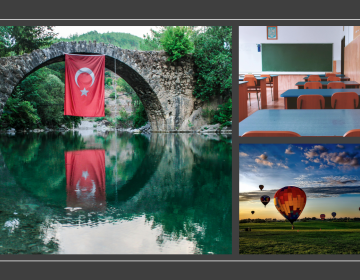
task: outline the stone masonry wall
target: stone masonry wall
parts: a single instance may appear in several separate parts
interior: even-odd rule
[[[146,52],[134,50],[127,50],[102,43],[80,41],[82,42],[63,42],[57,43],[46,49],[36,50],[29,54],[19,56],[0,58],[0,117],[7,100],[16,86],[25,78],[35,71],[47,65],[65,60],[65,53],[94,54],[105,54],[105,67],[114,70],[116,65],[116,73],[128,82],[133,88],[140,98],[145,108],[152,127],[152,131],[161,131],[174,130],[183,127],[185,122],[194,111],[195,103],[195,99],[192,94],[195,82],[194,77],[194,64],[191,55],[186,56],[179,60],[173,63],[169,62],[167,54],[164,52],[150,51]]]

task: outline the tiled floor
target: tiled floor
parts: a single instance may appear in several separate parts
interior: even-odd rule
[[[267,91],[267,109],[284,109],[284,98],[280,97],[280,95],[285,91],[278,91],[278,95],[279,97],[277,101],[272,101],[271,92],[270,88],[268,88]],[[251,99],[247,101],[248,106],[248,116],[249,116],[258,110],[258,105],[256,95],[256,93],[250,93],[250,97]],[[260,109],[261,107],[261,101],[259,101]],[[259,100],[260,98],[260,94],[258,94],[259,96]],[[250,103],[251,102],[251,105],[250,107]]]

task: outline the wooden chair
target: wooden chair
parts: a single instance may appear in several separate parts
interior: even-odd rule
[[[308,81],[311,82],[320,82],[321,81],[321,77],[320,79],[319,75],[311,75],[308,77]]]
[[[345,89],[345,84],[342,82],[330,82],[327,86],[328,89]]]
[[[258,103],[258,107],[260,110],[259,103],[259,98],[258,93],[261,91],[260,86],[257,86],[257,79],[253,76],[246,76],[245,74],[244,81],[248,81],[247,86],[247,91],[249,94],[249,102],[251,107],[250,93],[252,92],[256,92],[257,99]]]
[[[331,100],[331,104],[332,108],[337,109],[355,109],[358,107],[359,101],[359,97],[357,93],[353,92],[337,92],[332,95]]]
[[[319,82],[306,82],[304,86],[304,89],[322,89],[322,84]]]
[[[339,77],[333,76],[329,76],[327,79],[327,81],[341,81],[341,78]]]
[[[300,95],[297,99],[297,109],[323,109],[325,106],[325,98],[321,95]]]
[[[360,129],[355,129],[351,130],[345,133],[343,137],[360,137]]]
[[[273,92],[272,94],[273,83],[271,81],[271,76],[267,74],[262,74],[261,77],[265,77],[267,78],[266,81],[266,85],[270,87],[271,91],[271,92],[272,102],[273,100]]]
[[[329,73],[325,73],[326,78],[327,77],[334,76],[336,77],[336,73],[331,73],[333,72]]]
[[[250,131],[243,134],[242,137],[299,137],[302,136],[294,132],[288,131]]]

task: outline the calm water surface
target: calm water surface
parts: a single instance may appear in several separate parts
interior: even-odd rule
[[[153,134],[149,136],[119,133],[96,134],[87,130],[81,133],[76,132],[57,133],[0,135],[0,254],[184,254],[231,254],[231,140],[223,138],[214,140],[204,136],[189,134]]]

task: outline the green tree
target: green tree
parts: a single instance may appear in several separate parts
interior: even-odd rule
[[[165,29],[165,27],[163,26],[161,26],[160,31],[155,31],[157,30],[150,29],[150,34],[143,35],[144,39],[140,44],[141,49],[147,51],[156,51],[163,50],[163,47],[160,41],[160,40]]]
[[[169,56],[168,61],[175,61],[179,59],[187,54],[192,52],[194,45],[191,40],[191,36],[192,32],[190,28],[185,26],[168,26],[165,30],[160,39],[161,44]]]
[[[195,66],[196,66],[195,73],[196,81],[195,88],[193,93],[196,98],[199,98],[204,101],[209,100],[210,96],[218,95],[231,96],[232,88],[232,26],[210,26],[204,28],[204,32],[197,33],[194,39],[195,49],[193,54]]]
[[[0,47],[1,56],[5,56],[14,54],[17,55],[21,55],[25,53],[29,53],[34,50],[42,48],[47,47],[52,44],[57,33],[53,32],[53,26],[5,26],[0,30],[0,34],[2,38],[3,42]]]

